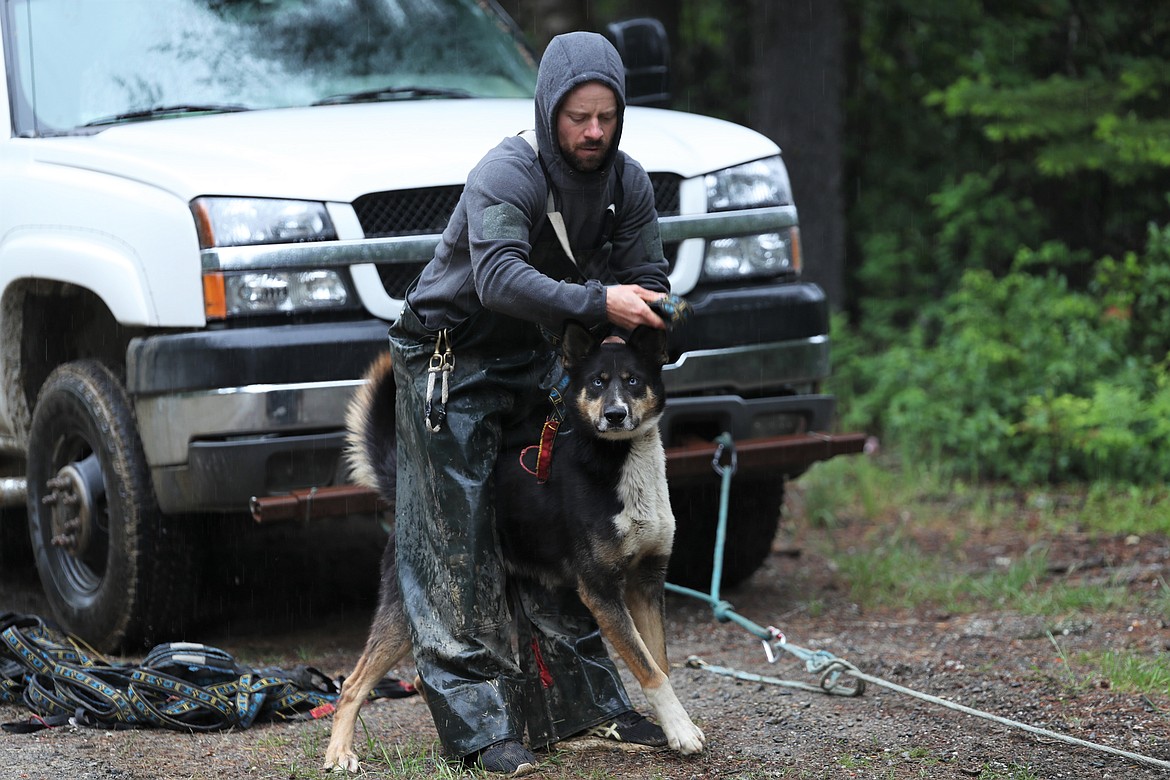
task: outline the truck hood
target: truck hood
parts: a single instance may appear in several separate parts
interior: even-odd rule
[[[534,106],[526,100],[428,100],[422,101],[312,107],[176,118],[115,126],[93,135],[42,139],[36,143],[35,159],[39,162],[107,173],[165,189],[185,201],[203,195],[277,197],[349,202],[368,192],[461,183],[481,156],[504,137],[532,127]],[[678,112],[630,107],[621,146],[649,171],[675,173],[686,178],[777,153],[775,144],[754,132],[727,122]]]

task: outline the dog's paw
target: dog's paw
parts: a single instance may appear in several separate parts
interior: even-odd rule
[[[644,692],[654,708],[667,739],[668,747],[682,755],[692,755],[703,751],[706,739],[701,729],[693,723],[676,697],[668,681],[664,681],[658,688],[643,688]]]
[[[356,774],[359,770],[359,761],[357,756],[350,750],[335,750],[331,748],[327,753],[323,770],[330,772],[335,771],[344,771]]]
[[[700,753],[704,750],[706,742],[705,736],[701,729],[689,721],[678,728],[674,729],[667,733],[669,747],[684,756]]]

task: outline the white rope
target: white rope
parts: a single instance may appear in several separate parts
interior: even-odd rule
[[[845,673],[874,684],[932,703],[970,715],[1071,744],[1127,758],[1134,761],[1163,769],[1170,769],[1170,762],[1129,751],[1095,743],[972,708],[932,695],[916,691],[853,669],[847,669]]]
[[[936,696],[914,690],[862,672],[846,661],[835,659],[834,664],[841,666],[841,672],[862,681],[973,716],[1063,742],[1123,757],[1133,761],[1166,770],[1170,770],[1170,762],[1148,756],[1095,743],[979,710]],[[716,674],[731,676],[737,679],[827,693],[832,692],[823,686],[817,687],[803,683],[785,680],[709,665],[697,657],[691,657],[686,664],[693,668],[701,668]]]

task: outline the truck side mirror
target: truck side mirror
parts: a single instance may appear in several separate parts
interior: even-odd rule
[[[607,35],[621,56],[626,69],[626,101],[628,105],[667,107],[670,101],[669,84],[669,46],[665,28],[659,20],[651,18],[641,18],[610,23],[607,27]]]

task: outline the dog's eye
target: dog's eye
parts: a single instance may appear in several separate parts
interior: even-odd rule
[[[636,376],[629,376],[627,380],[628,385],[632,387],[637,387],[640,383],[640,378]]]
[[[592,385],[596,388],[600,388],[604,386],[604,379],[599,376],[598,377],[594,377],[592,381]]]

